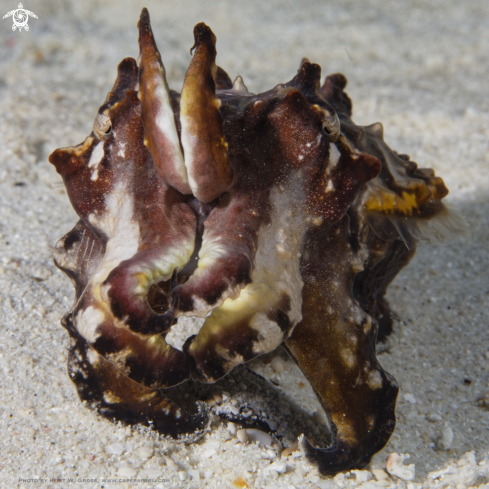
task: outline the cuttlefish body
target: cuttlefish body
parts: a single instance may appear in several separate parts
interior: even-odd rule
[[[325,475],[365,465],[386,443],[395,426],[396,380],[380,367],[374,352],[379,322],[382,339],[390,332],[392,320],[384,297],[387,286],[414,254],[416,241],[458,229],[459,223],[440,201],[448,191],[431,170],[421,170],[404,155],[396,155],[383,141],[381,124],[360,128],[351,121],[351,102],[343,90],[347,80],[341,75],[329,76],[321,87],[319,66],[304,60],[297,75],[289,82],[257,95],[249,92],[239,76],[233,84],[226,73],[216,65],[216,37],[203,22],[194,27],[194,53],[180,94],[168,88],[164,67],[152,33],[147,9],[143,9],[139,25],[140,58],[122,60],[114,86],[99,110],[90,136],[81,145],[56,150],[49,158],[63,179],[79,221],[56,245],[55,263],[73,279],[77,294],[73,308],[62,320],[72,339],[68,368],[81,397],[106,417],[132,423],[145,423],[170,436],[191,439],[203,434],[210,420],[204,407],[189,415],[160,390],[192,379],[207,383],[218,381],[236,366],[283,345],[310,381],[331,422],[333,441],[327,449],[314,448],[303,436],[301,444],[306,455]],[[181,315],[206,318],[198,334],[187,339],[181,351],[166,343],[165,336]]]

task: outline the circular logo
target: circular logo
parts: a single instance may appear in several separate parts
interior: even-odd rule
[[[17,27],[18,28],[20,29],[25,28],[26,32],[27,31],[29,30],[28,21],[28,13],[23,9],[17,9],[13,14],[13,21],[12,30],[15,31]]]

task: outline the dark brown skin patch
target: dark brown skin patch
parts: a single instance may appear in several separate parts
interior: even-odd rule
[[[406,156],[395,153],[384,143],[382,124],[359,127],[352,120],[352,102],[344,91],[347,81],[342,74],[329,75],[321,87],[321,66],[305,60],[291,81],[258,95],[234,89],[228,74],[216,64],[216,37],[203,22],[194,26],[195,52],[186,75],[182,95],[167,87],[162,60],[152,33],[148,11],[143,9],[139,25],[140,66],[130,57],[119,63],[117,79],[99,111],[92,134],[79,146],[57,149],[49,158],[62,178],[79,221],[55,246],[54,263],[72,279],[76,292],[74,308],[61,320],[71,339],[68,370],[82,400],[107,418],[131,424],[145,424],[176,439],[202,435],[210,421],[204,410],[193,416],[183,411],[159,390],[185,382],[190,377],[210,384],[235,367],[275,348],[281,341],[310,381],[331,423],[332,442],[330,447],[315,448],[304,438],[301,443],[306,456],[324,475],[362,467],[385,445],[395,426],[396,380],[381,368],[375,353],[376,340],[384,340],[392,329],[392,313],[385,298],[387,287],[414,255],[417,241],[426,238],[426,224],[443,222],[451,217],[442,200],[449,191],[431,169],[421,169]],[[182,352],[166,343],[164,337],[183,314],[207,318],[199,333],[186,340]],[[280,217],[295,218],[293,230]],[[162,112],[166,123],[159,124]]]
[[[325,233],[320,229],[311,235],[301,266],[304,283],[303,296],[303,321],[296,326],[292,335],[285,342],[286,347],[310,382],[326,412],[332,425],[333,441],[329,448],[315,449],[305,440],[303,445],[309,460],[315,463],[322,474],[333,474],[339,471],[363,467],[369,461],[371,456],[382,448],[390,437],[395,425],[395,415],[394,411],[398,388],[394,379],[382,369],[375,356],[375,345],[377,326],[375,320],[371,321],[354,301],[351,292],[354,273],[350,264],[356,259],[348,242],[349,220],[347,215],[340,223]],[[369,381],[369,375],[374,375],[379,385]]]
[[[232,80],[224,69],[218,66],[216,68],[216,75],[215,73],[214,78],[216,85],[216,89],[232,89],[233,85]]]
[[[123,375],[114,365],[100,356],[96,366],[92,365],[87,356],[90,347],[73,325],[70,315],[64,317],[62,323],[69,333],[71,342],[68,360],[68,371],[71,379],[76,385],[80,400],[86,401],[89,407],[108,419],[130,425],[139,424],[149,426],[163,434],[177,439],[189,436],[196,440],[207,431],[209,420],[206,410],[200,405],[198,414],[193,416],[185,412],[169,399],[162,394],[161,390],[147,388]]]
[[[273,309],[268,312],[267,317],[270,320],[276,323],[284,333],[284,336],[288,336],[290,331],[293,326],[287,314],[291,307],[290,302],[290,298],[287,294],[283,294],[281,300],[277,306]]]

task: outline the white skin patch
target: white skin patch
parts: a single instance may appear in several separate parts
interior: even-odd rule
[[[172,149],[172,159],[171,164],[177,171],[183,181],[187,181],[187,170],[185,164],[184,157],[180,148],[180,142],[175,123],[174,114],[171,106],[168,88],[163,85],[158,86],[153,95],[160,103],[160,105],[155,116],[156,125],[168,144]],[[183,133],[183,120],[182,122],[182,135]]]
[[[106,247],[106,252],[78,303],[82,305],[76,317],[76,326],[81,335],[91,344],[97,339],[96,328],[106,318],[106,314],[110,314],[108,307],[102,298],[100,287],[111,271],[123,261],[132,257],[137,252],[139,245],[139,224],[133,220],[133,197],[128,194],[124,185],[117,185],[106,198],[106,211],[103,216],[99,217],[93,214],[89,215],[89,221],[109,238]],[[88,298],[97,306],[90,305],[83,310],[83,301]]]
[[[341,156],[341,155],[337,147],[334,143],[330,143],[330,155],[329,159],[330,163],[329,164],[329,168],[332,169],[336,166]]]
[[[286,210],[291,208],[291,203],[297,202],[299,208],[304,191],[301,183],[302,179],[292,174],[289,184],[281,189],[274,187],[271,192],[271,225],[262,227],[259,232],[255,265],[252,274],[252,282],[242,289],[237,299],[228,298],[221,306],[213,310],[211,316],[207,318],[199,334],[202,338],[216,330],[232,330],[235,324],[241,321],[249,321],[249,325],[255,328],[264,336],[263,340],[255,343],[253,349],[255,353],[263,353],[275,348],[283,340],[283,333],[276,323],[269,321],[264,312],[280,302],[284,294],[290,298],[290,309],[287,314],[292,325],[295,326],[302,318],[302,292],[303,284],[300,272],[299,261],[302,237],[307,228],[306,218],[297,210]],[[240,362],[236,360],[233,366]],[[226,358],[224,351],[221,355]]]
[[[94,168],[91,177],[92,182],[98,180],[98,167],[104,156],[104,142],[99,142],[95,147],[92,152],[88,165],[89,168]]]
[[[126,143],[121,143],[120,148],[117,154],[117,156],[124,158],[125,156],[125,149]]]
[[[91,343],[95,342],[100,335],[97,331],[98,325],[102,323],[105,319],[105,315],[102,310],[99,309],[92,306],[90,306],[85,309],[77,313],[76,320],[76,325],[79,332],[87,341]]]
[[[124,260],[129,259],[135,255],[138,249],[139,245],[140,232],[138,223],[133,220],[133,199],[131,195],[127,193],[124,185],[117,185],[106,199],[106,203],[107,213],[100,219],[91,219],[92,215],[89,216],[89,221],[95,220],[94,224],[102,230],[109,239],[106,246],[106,252],[93,277],[91,283],[98,286],[106,279],[110,272]]]
[[[106,247],[106,251],[79,303],[82,308],[84,299],[89,298],[91,304],[95,303],[102,315],[105,311],[105,319],[110,318],[116,327],[126,328],[125,322],[115,321],[107,303],[107,296],[108,288],[101,286],[111,272],[123,261],[133,258],[139,250],[140,232],[139,225],[133,218],[134,203],[132,195],[128,193],[124,185],[120,184],[115,186],[106,199],[106,212],[101,217],[89,216],[90,222],[101,230],[109,238]],[[142,266],[136,266],[130,271],[139,276],[134,277],[134,281],[140,284],[131,292],[145,295],[151,284],[170,277],[174,269],[182,266],[189,260],[194,248],[194,239],[192,238],[176,247],[164,250],[160,256],[155,256],[153,260],[147,262]],[[91,343],[90,339],[81,331],[79,332]],[[161,343],[167,345],[162,338]],[[155,339],[160,338],[157,334]],[[157,346],[158,340],[153,347]],[[122,369],[122,364],[118,367]]]

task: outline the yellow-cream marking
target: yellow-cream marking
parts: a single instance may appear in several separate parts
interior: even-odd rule
[[[91,145],[94,139],[92,136],[88,136],[83,143],[80,143],[79,145],[68,147],[64,147],[57,150],[59,151],[65,152],[75,156],[79,156],[85,153]]]
[[[377,389],[381,388],[383,384],[382,377],[379,371],[377,370],[372,370],[369,374],[367,382],[368,386],[372,389]]]
[[[122,399],[111,391],[105,391],[103,394],[104,401],[109,404],[114,404],[122,402]]]
[[[354,355],[353,351],[345,349],[343,349],[340,354],[345,365],[350,369],[354,367],[356,363],[355,355]]]
[[[368,192],[368,197],[364,205],[367,210],[393,214],[393,213],[406,215],[408,216],[412,215],[413,211],[418,208],[417,198],[415,194],[411,194],[405,191],[402,192],[402,197],[393,192],[383,189],[376,188],[376,193]]]
[[[136,295],[145,296],[150,286],[157,282],[169,280],[174,270],[182,268],[189,260],[194,248],[194,239],[189,239],[188,241],[179,243],[178,247],[171,248],[164,251],[164,255],[156,257],[143,268],[136,273],[136,277],[138,285],[133,291]]]

